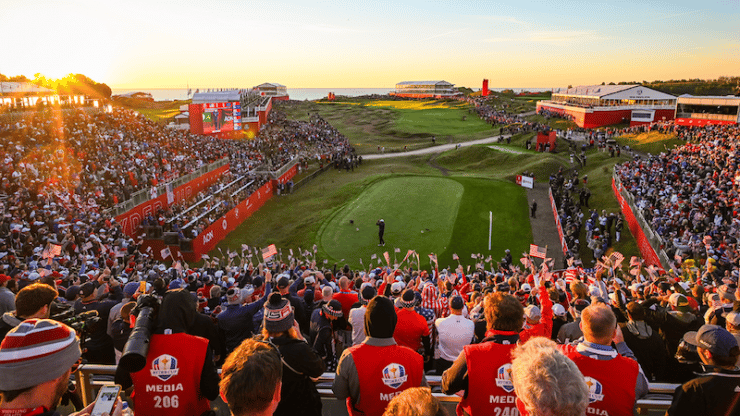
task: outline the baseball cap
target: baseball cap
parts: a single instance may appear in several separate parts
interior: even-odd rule
[[[391,292],[394,294],[398,294],[403,290],[404,286],[405,285],[401,282],[394,282],[391,286]]]
[[[736,312],[732,312],[728,313],[726,317],[726,322],[727,322],[736,327],[740,327],[740,313]]]
[[[4,274],[0,274],[0,284],[4,283],[10,280],[12,278],[9,276]]]
[[[556,316],[564,316],[566,315],[566,311],[563,305],[559,304],[554,304],[552,308],[553,314]]]
[[[276,284],[278,288],[284,288],[289,286],[289,280],[287,277],[283,276],[278,279]]]
[[[537,306],[533,305],[530,305],[525,308],[524,309],[524,313],[527,318],[533,320],[537,320],[541,318],[541,314],[540,310]]]
[[[670,305],[676,309],[684,312],[690,310],[688,299],[682,294],[678,293],[674,293],[670,295],[669,300]]]
[[[720,326],[704,324],[698,331],[691,331],[686,333],[683,338],[689,344],[709,350],[712,354],[724,357],[729,357],[731,348],[738,346],[737,339],[728,331]]]
[[[84,283],[80,288],[80,293],[83,298],[89,296],[93,294],[95,290],[95,286],[94,283],[88,281],[88,282]]]

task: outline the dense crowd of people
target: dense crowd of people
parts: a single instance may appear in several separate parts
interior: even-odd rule
[[[141,155],[145,183],[174,169],[177,175],[226,155],[243,164],[194,201],[210,197],[223,206],[233,203],[219,194],[225,184],[248,179],[255,162],[278,168],[293,157],[353,160],[347,140],[316,115],[307,123],[289,121],[276,111],[261,139],[241,145],[207,138],[191,157],[178,158],[186,136],[161,130],[126,111],[109,114],[72,113],[69,126],[55,127],[42,118],[3,127],[0,139],[7,142],[0,224],[0,410],[40,410],[35,414],[52,414],[81,356],[89,363],[117,365],[116,383],[134,390],[134,412],[201,415],[220,394],[234,414],[319,415],[323,406],[314,381],[327,371],[335,372],[332,389],[352,415],[408,414],[402,409],[416,406],[434,414],[445,414],[428,389],[427,375],[441,375],[441,391],[461,396],[457,414],[595,414],[630,415],[652,381],[679,383],[668,415],[731,413],[739,379],[740,302],[736,302],[739,257],[736,251],[735,126],[682,130],[690,141],[673,151],[647,160],[637,159],[617,168],[622,184],[636,196],[650,222],[672,241],[678,255],[675,269],[665,272],[616,255],[602,256],[610,245],[594,247],[595,269],[585,270],[574,263],[554,276],[552,261],[522,257],[519,268],[509,253],[497,267],[475,264],[471,273],[464,268],[418,270],[406,264],[362,269],[321,267],[312,253],[280,253],[255,264],[248,246],[197,267],[177,261],[168,266],[153,259],[99,210],[69,202],[90,200],[98,207],[111,206],[106,196],[120,192],[121,185],[105,185],[106,169],[119,169],[125,183]],[[580,179],[555,176],[559,207],[571,240],[584,218],[589,240],[618,233],[619,215],[585,211],[572,198]],[[137,326],[150,323],[149,351],[139,360],[123,351],[140,333]],[[85,174],[77,175],[56,164],[73,153]],[[149,220],[166,222],[183,211],[176,206],[169,214]],[[111,163],[115,148],[134,159]],[[41,355],[36,332],[50,333]],[[107,146],[99,146],[86,136],[102,137]],[[66,142],[73,151],[56,152]],[[162,139],[161,153],[152,144]]]

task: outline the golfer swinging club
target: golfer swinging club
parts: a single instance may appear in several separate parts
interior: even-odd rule
[[[385,244],[383,237],[384,234],[385,224],[383,219],[379,219],[376,223],[376,224],[379,228],[379,242],[378,246],[384,246]]]

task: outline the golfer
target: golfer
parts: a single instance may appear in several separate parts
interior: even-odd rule
[[[385,224],[383,219],[379,219],[376,223],[376,224],[379,228],[379,242],[378,246],[384,246],[385,242],[383,236],[384,234]]]

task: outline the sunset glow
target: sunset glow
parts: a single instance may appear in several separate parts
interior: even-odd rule
[[[0,74],[33,77],[36,72],[53,79],[77,72],[115,88],[247,87],[264,82],[278,82],[293,88],[328,87],[391,87],[401,80],[443,79],[457,85],[479,88],[482,78],[489,78],[492,87],[556,87],[607,82],[700,78],[707,79],[736,74],[740,64],[740,42],[736,25],[740,18],[739,2],[662,2],[593,4],[578,2],[525,3],[515,2],[315,2],[149,1],[28,1],[0,0],[0,9],[6,18],[0,29],[3,41]]]

